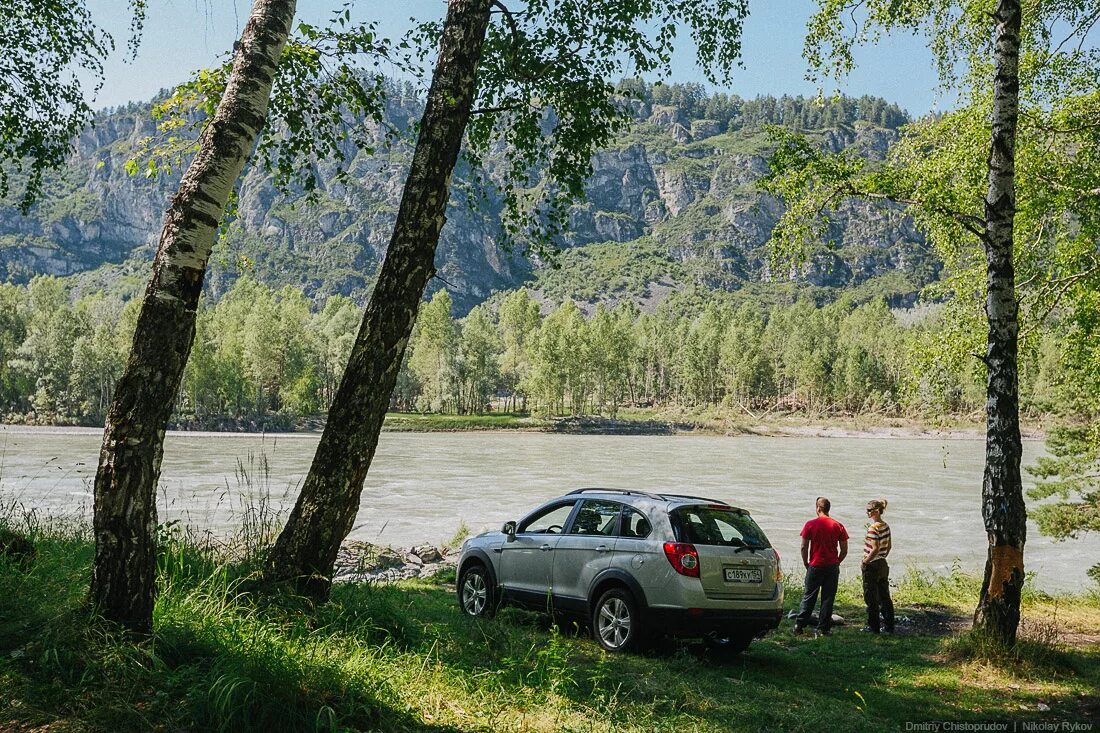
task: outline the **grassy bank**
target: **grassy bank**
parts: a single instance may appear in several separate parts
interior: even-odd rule
[[[646,435],[691,434],[709,435],[856,436],[900,437],[934,435],[941,437],[980,437],[984,435],[984,424],[962,416],[942,416],[931,419],[873,414],[838,415],[795,412],[750,414],[719,409],[632,408],[619,411],[616,416],[553,417],[508,413],[469,415],[402,413],[387,413],[383,430],[411,432],[517,430],[579,434],[623,434]],[[1025,437],[1042,437],[1042,424],[1024,425]],[[323,416],[307,424],[311,430],[323,425]]]
[[[497,413],[478,415],[391,412],[386,415],[382,430],[392,432],[522,431],[601,435],[661,435],[684,434],[729,436],[738,435],[825,437],[895,437],[980,438],[984,436],[984,423],[962,416],[918,417],[872,413],[851,415],[765,412],[750,414],[723,409],[632,408],[620,410],[615,416],[552,417],[519,413]],[[182,419],[170,423],[171,430],[244,433],[321,432],[325,426],[326,414],[315,414],[294,418],[279,414],[237,418]],[[1045,426],[1041,420],[1023,423],[1024,438],[1042,439]],[[8,424],[37,428],[82,426],[63,424],[33,424],[17,421]],[[82,427],[95,427],[91,422]]]
[[[791,636],[789,624],[734,659],[715,658],[693,643],[666,643],[642,655],[609,656],[581,633],[554,628],[536,615],[508,609],[491,622],[475,622],[459,616],[448,577],[389,586],[339,585],[330,604],[316,609],[298,597],[249,594],[250,563],[221,563],[216,553],[174,538],[162,554],[155,638],[136,644],[93,622],[82,606],[92,554],[90,543],[76,531],[54,528],[37,534],[38,560],[27,570],[0,558],[0,729],[8,731],[156,730],[615,731],[812,731],[904,730],[905,720],[1088,720],[1100,715],[1100,598],[1027,596],[1023,643],[1015,656],[994,653],[957,631],[976,596],[976,580],[962,575],[905,578],[896,592],[903,634],[869,638],[849,626],[824,639]],[[856,620],[862,607],[855,587],[849,583],[841,589],[837,612]]]

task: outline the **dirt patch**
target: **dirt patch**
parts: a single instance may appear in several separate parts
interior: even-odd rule
[[[1074,632],[1065,632],[1062,636],[1062,642],[1070,646],[1078,647],[1089,646],[1100,646],[1100,634],[1094,634]],[[1100,699],[1098,699],[1098,705],[1100,705]]]
[[[897,627],[900,632],[912,635],[947,636],[959,633],[969,628],[972,622],[971,618],[950,607],[937,604],[914,604],[896,608]]]

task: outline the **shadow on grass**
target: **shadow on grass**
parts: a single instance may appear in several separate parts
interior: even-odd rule
[[[1069,650],[1060,677],[1034,684],[1025,676],[1006,684],[1004,671],[950,658],[951,635],[921,631],[895,637],[870,637],[847,627],[826,638],[793,637],[787,625],[736,657],[713,654],[697,642],[665,641],[640,654],[609,655],[592,642],[583,624],[553,624],[547,616],[506,609],[488,622],[461,616],[452,590],[429,580],[395,586],[339,585],[324,607],[284,594],[247,592],[251,566],[222,564],[186,547],[163,553],[155,638],[141,644],[110,633],[83,609],[92,549],[85,540],[41,542],[38,562],[28,571],[0,564],[0,730],[66,721],[79,730],[370,730],[391,731],[526,730],[864,730],[900,728],[903,721],[1062,717],[1075,720],[1090,712],[1087,693],[1100,687],[1100,649]],[[932,603],[898,609],[934,624],[949,623],[956,612]]]
[[[28,570],[0,563],[0,726],[1,730],[35,729],[56,724],[65,729],[117,731],[144,730],[229,730],[233,731],[372,730],[451,732],[460,728],[426,721],[404,691],[388,686],[383,668],[375,664],[379,650],[401,643],[393,618],[384,617],[384,604],[375,599],[373,617],[348,612],[336,620],[333,609],[313,609],[299,599],[254,597],[238,593],[237,568],[215,566],[195,552],[180,552],[163,577],[155,618],[156,631],[152,639],[138,640],[95,618],[84,605],[92,551],[86,542],[42,542],[39,561]],[[336,643],[342,631],[322,628],[326,613],[331,624],[339,620],[358,633],[348,635],[345,649]]]
[[[484,621],[462,618],[450,593],[442,589],[418,588],[413,594],[417,617],[425,621],[424,645],[430,642],[442,662],[467,677],[493,676],[513,691],[554,676],[559,682],[555,692],[579,707],[590,706],[608,713],[624,704],[674,718],[710,720],[732,729],[791,729],[820,725],[831,730],[874,728],[875,719],[898,722],[937,719],[978,720],[994,715],[1042,719],[1044,714],[1025,685],[1010,684],[1006,695],[999,698],[988,681],[963,682],[944,660],[951,628],[960,617],[956,611],[933,603],[900,609],[914,619],[906,634],[871,636],[848,625],[823,638],[793,637],[787,624],[737,657],[714,653],[696,641],[665,639],[640,654],[608,655],[598,648],[582,624],[553,625],[547,616],[506,609],[494,620]],[[1074,651],[1064,660],[1066,675],[1085,677],[1084,687],[1100,682],[1100,651]],[[1071,717],[1080,714],[1080,694],[1044,691],[1043,706]]]

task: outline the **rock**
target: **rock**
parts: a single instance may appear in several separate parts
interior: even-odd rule
[[[659,105],[654,105],[651,114],[648,119],[649,122],[657,126],[665,129],[669,129],[676,124],[683,126],[687,121],[679,107]]]
[[[411,552],[405,555],[405,560],[406,564],[411,564],[419,567],[424,565],[424,561],[417,555]]]
[[[721,123],[716,120],[711,120],[705,119],[703,120],[694,120],[691,124],[691,135],[696,140],[700,140],[720,134],[721,130]]]
[[[330,211],[323,214],[318,218],[318,223],[322,232],[326,237],[330,237],[337,232],[341,218],[339,213]]]
[[[676,123],[669,129],[674,139],[681,143],[688,143],[693,141],[692,133],[682,124]]]
[[[419,577],[424,578],[433,576],[443,571],[446,566],[442,563],[433,563],[431,564],[426,564],[419,570]]]
[[[374,564],[375,567],[379,569],[391,569],[401,567],[405,564],[401,557],[396,554],[387,552],[380,554]]]
[[[442,559],[442,555],[438,549],[430,545],[424,545],[413,549],[413,553],[424,563],[439,563]]]

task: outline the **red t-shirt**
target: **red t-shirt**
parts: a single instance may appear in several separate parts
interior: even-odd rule
[[[848,535],[843,525],[830,517],[820,516],[805,523],[800,535],[810,541],[810,565],[815,567],[839,565],[839,542],[848,539]]]

